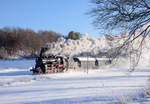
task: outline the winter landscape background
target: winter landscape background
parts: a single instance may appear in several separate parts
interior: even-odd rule
[[[150,0],[0,0],[0,80],[0,104],[150,104]],[[41,74],[35,75],[28,69],[34,69],[35,62],[35,58],[37,58],[36,62],[41,65],[36,65],[34,72],[41,72],[39,66],[42,68],[42,72],[45,72],[42,67],[46,67],[41,62],[41,58],[38,58],[39,54],[43,58],[47,58],[47,55],[60,55],[65,56],[65,61],[67,69],[69,58],[69,67],[68,71],[62,73],[48,74]],[[61,68],[61,71],[64,69],[63,65],[63,61],[60,56],[58,60],[59,65],[55,65],[54,70],[48,72],[55,72],[60,70],[55,70],[55,66]],[[79,63],[75,65],[73,60],[78,57],[84,60],[83,64],[78,61]],[[46,49],[49,49],[41,54],[39,53]],[[104,59],[107,59],[107,62],[100,62]],[[94,67],[90,64],[94,62]],[[76,66],[82,66],[80,68]]]

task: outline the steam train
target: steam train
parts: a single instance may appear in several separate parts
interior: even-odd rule
[[[35,63],[36,61],[35,67],[30,68],[30,72],[31,71],[35,74],[41,74],[54,73],[63,72],[68,70],[68,58],[63,56],[55,55],[44,55],[44,52],[48,49],[44,47],[43,49],[42,47],[39,57],[37,57]]]

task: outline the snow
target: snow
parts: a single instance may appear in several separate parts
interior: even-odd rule
[[[0,60],[0,103],[3,104],[124,104],[150,104],[150,98],[147,93],[150,91],[149,85],[150,67],[150,49],[149,36],[145,41],[142,52],[140,60],[139,65],[134,72],[129,72],[129,61],[125,58],[120,58],[119,61],[116,61],[117,64],[108,65],[104,67],[100,67],[97,69],[89,69],[88,72],[85,69],[81,71],[79,70],[69,70],[68,72],[62,73],[42,75],[34,75],[29,71],[28,67],[34,66],[35,62],[34,60]],[[59,54],[69,56],[83,56],[88,54],[95,55],[103,54],[110,49],[115,48],[122,44],[126,38],[126,36],[120,35],[116,36],[112,35],[108,35],[97,38],[90,37],[86,34],[79,40],[65,40],[64,38],[60,38],[57,42],[46,45],[49,49],[46,54]],[[133,47],[136,48],[140,44],[138,39]],[[85,60],[88,58],[82,58]]]
[[[142,98],[135,101],[133,101],[127,104],[150,104],[150,97],[144,97],[146,98]]]
[[[34,64],[34,60],[17,60],[15,61],[0,61],[0,98],[1,104],[116,104],[122,101],[130,99],[134,99],[135,97],[139,97],[147,87],[149,85],[148,81],[150,73],[150,68],[148,67],[140,67],[133,73],[129,73],[127,68],[106,68],[95,70],[89,70],[89,72],[71,71],[65,73],[61,73],[44,75],[32,75],[32,73],[26,68],[31,66],[30,65]],[[4,66],[3,65],[7,65],[7,66],[8,67]],[[9,65],[6,64],[10,64],[10,67]]]

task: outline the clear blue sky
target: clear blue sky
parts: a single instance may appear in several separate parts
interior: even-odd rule
[[[0,28],[4,27],[5,26],[13,27],[30,28],[36,31],[41,30],[51,30],[55,31],[64,35],[66,35],[72,30],[82,33],[87,33],[91,35],[92,36],[98,37],[100,36],[98,32],[93,26],[92,23],[91,25],[92,19],[91,20],[90,16],[84,14],[91,8],[90,0],[0,0]]]

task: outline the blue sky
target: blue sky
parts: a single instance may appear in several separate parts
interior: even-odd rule
[[[13,27],[30,28],[36,31],[41,30],[51,30],[55,31],[64,35],[66,35],[71,31],[73,30],[82,33],[87,33],[91,35],[92,36],[98,37],[100,36],[98,31],[94,28],[92,24],[91,25],[92,20],[89,15],[85,15],[85,13],[91,9],[91,7],[90,0],[0,0],[0,14],[1,12],[0,19],[0,28],[4,27],[5,26]]]

